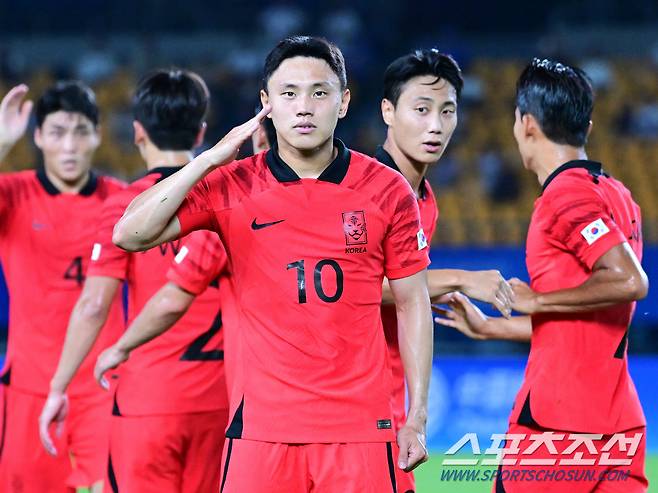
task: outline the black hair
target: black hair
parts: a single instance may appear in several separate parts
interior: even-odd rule
[[[585,72],[578,68],[551,60],[535,58],[523,71],[518,80],[516,94],[516,105],[521,115],[530,114],[536,118],[545,136],[555,143],[581,147],[586,143],[593,107],[594,96],[591,84]]]
[[[47,116],[58,111],[62,111],[82,114],[90,120],[94,126],[98,125],[99,119],[99,111],[94,92],[86,85],[79,81],[59,81],[54,85],[47,89],[38,100],[35,106],[35,111],[37,126],[41,127]]]
[[[439,52],[436,48],[431,49],[420,49],[398,58],[387,67],[384,76],[384,97],[396,106],[404,85],[412,78],[427,75],[436,77],[435,83],[442,79],[450,83],[454,87],[459,100],[464,83],[460,67],[452,56]]]
[[[143,126],[152,142],[161,150],[189,150],[193,148],[197,137],[205,119],[209,104],[209,91],[203,79],[194,72],[178,69],[159,69],[145,76],[139,83],[133,98],[133,118]]]
[[[330,67],[337,76],[340,82],[341,89],[345,89],[347,85],[347,78],[344,58],[342,53],[337,46],[323,38],[306,36],[293,36],[284,39],[278,43],[272,51],[267,56],[263,71],[262,88],[267,92],[267,84],[272,74],[281,64],[284,60],[298,56],[316,58],[324,60]]]

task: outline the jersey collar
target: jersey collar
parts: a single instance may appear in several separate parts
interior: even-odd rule
[[[375,153],[375,158],[380,162],[385,165],[402,174],[401,170],[399,168],[395,162],[393,158],[382,146],[378,146]],[[429,187],[429,183],[425,177],[423,177],[422,185],[419,189],[419,197],[421,200],[425,200],[427,196],[427,191]]]
[[[602,164],[596,161],[584,160],[572,160],[562,165],[553,171],[546,179],[542,187],[542,193],[546,190],[547,186],[561,173],[569,169],[583,168],[587,170],[589,174],[596,178],[605,174],[602,169]]]
[[[342,182],[348,170],[350,159],[350,152],[342,141],[338,139],[334,139],[334,145],[337,149],[337,156],[332,162],[321,174],[318,178],[318,180],[339,184]],[[278,148],[275,146],[266,153],[266,162],[268,167],[276,179],[280,182],[291,182],[300,180],[300,178],[290,166],[282,160],[278,153]]]
[[[159,174],[160,176],[155,183],[157,183],[167,178],[183,168],[182,164],[181,166],[163,166],[154,168],[148,171],[146,175],[155,174]]]
[[[62,193],[52,182],[48,177],[43,166],[36,171],[37,178],[44,189],[49,195],[58,195]],[[93,171],[89,171],[89,178],[87,182],[80,190],[78,194],[82,196],[89,196],[94,193],[98,185],[98,177]]]

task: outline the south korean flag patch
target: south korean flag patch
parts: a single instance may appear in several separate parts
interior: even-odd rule
[[[428,245],[427,239],[424,232],[422,228],[418,231],[417,235],[418,249],[419,250],[421,250],[427,247]]]
[[[591,223],[581,230],[581,234],[585,239],[590,246],[599,239],[610,231],[609,229],[603,221],[603,219],[599,218]]]

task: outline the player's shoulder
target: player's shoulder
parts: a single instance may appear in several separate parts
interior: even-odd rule
[[[38,181],[37,177],[37,173],[34,169],[25,170],[12,172],[0,173],[0,183],[6,186],[19,186],[32,183],[36,183]]]
[[[111,176],[104,175],[100,175],[97,177],[98,181],[99,190],[107,194],[110,196],[126,188],[128,184],[122,180]]]
[[[409,184],[402,174],[386,165],[380,162],[375,158],[354,150],[350,149],[351,158],[350,161],[350,183],[357,186],[375,190],[387,189],[392,192],[405,194],[409,193],[413,193]]]
[[[550,175],[544,183],[542,189],[542,203],[552,203],[579,202],[585,200],[599,200],[603,198],[601,189],[598,185],[602,179],[607,179],[607,175],[602,172],[600,166],[597,168],[580,166],[563,169],[558,169],[556,174]]]

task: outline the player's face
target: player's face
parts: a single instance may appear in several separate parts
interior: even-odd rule
[[[261,91],[262,104],[270,104],[272,109],[270,115],[277,133],[279,148],[285,144],[301,151],[310,151],[318,148],[332,138],[338,119],[345,116],[350,98],[349,89],[342,90],[338,77],[324,60],[316,58],[300,56],[284,60],[270,78],[267,85],[268,92]]]
[[[384,120],[389,128],[389,136],[393,138],[400,150],[413,161],[425,164],[432,164],[439,160],[449,142],[457,124],[457,94],[455,88],[447,81],[429,75],[415,77],[411,79],[404,85],[395,108],[390,101],[384,100],[382,104],[382,112]]]
[[[41,127],[35,130],[35,143],[43,152],[45,168],[59,179],[66,183],[75,183],[84,177],[88,172],[91,166],[92,157],[100,142],[100,137],[97,129],[87,117],[80,113],[58,111],[47,115]]]

